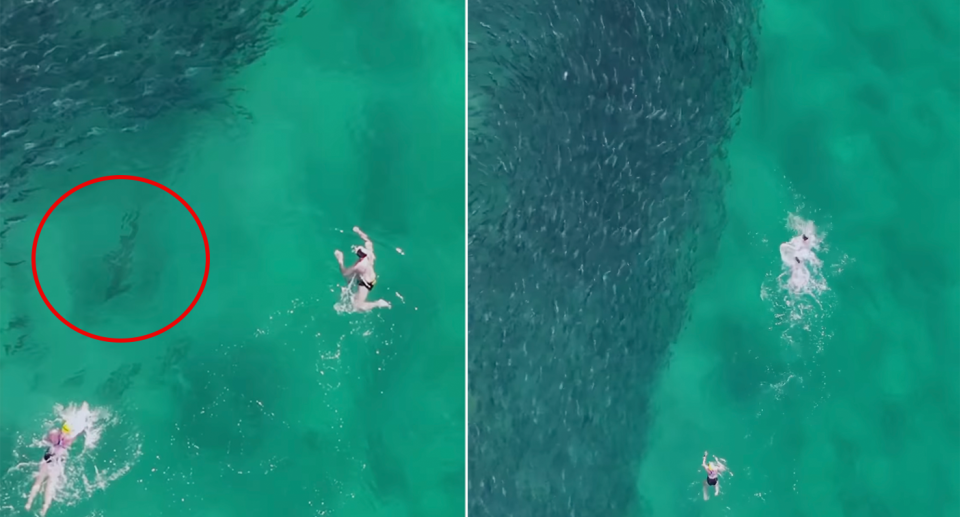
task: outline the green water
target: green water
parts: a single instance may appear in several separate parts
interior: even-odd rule
[[[316,4],[305,18],[292,18],[279,28],[277,47],[230,83],[249,116],[176,114],[153,122],[143,133],[115,135],[88,152],[79,170],[35,176],[28,187],[40,189],[27,202],[4,208],[4,216],[29,216],[7,235],[3,259],[28,263],[3,269],[1,340],[10,347],[1,362],[2,491],[0,515],[20,515],[30,483],[28,468],[6,470],[18,462],[38,461],[43,449],[29,447],[53,417],[53,404],[85,401],[112,415],[95,450],[72,457],[74,476],[48,515],[145,516],[327,515],[446,516],[459,514],[464,508],[464,227],[464,5],[425,0],[372,7],[363,3]],[[208,234],[211,260],[209,280],[199,304],[179,326],[152,340],[126,344],[105,343],[80,336],[56,320],[39,299],[29,270],[29,250],[39,219],[56,198],[80,182],[108,174],[134,174],[158,181],[178,192],[198,214]],[[126,180],[92,185],[64,201],[45,225],[38,247],[38,269],[45,292],[60,313],[85,330],[112,337],[126,337],[158,330],[185,309],[201,284],[204,254],[199,231],[186,210],[172,197],[151,186]],[[370,297],[389,300],[394,308],[363,315],[336,313],[342,281],[332,251],[362,243],[350,230],[358,224],[376,244],[378,282]],[[131,288],[104,302],[115,274]],[[132,227],[123,220],[138,213],[136,237],[123,244]],[[123,257],[116,268],[103,262],[110,253]]]
[[[741,124],[729,149],[733,177],[726,194],[728,222],[712,269],[696,289],[689,322],[673,349],[673,357],[659,384],[647,455],[640,468],[638,489],[649,505],[647,515],[676,517],[692,515],[863,517],[955,514],[960,498],[957,470],[960,395],[956,366],[960,363],[960,274],[956,258],[960,252],[960,71],[960,14],[956,2],[804,2],[779,0],[768,2],[762,17],[761,64],[752,87],[745,96]],[[830,291],[820,297],[824,308],[812,310],[791,328],[776,317],[788,312],[770,276],[780,274],[779,244],[793,236],[784,226],[790,212],[814,221],[825,233],[826,250],[820,253]],[[734,476],[721,478],[721,497],[702,500],[700,460],[704,450],[727,459]],[[773,296],[761,300],[761,287],[773,288]]]

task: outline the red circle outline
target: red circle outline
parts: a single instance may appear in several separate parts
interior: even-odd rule
[[[36,231],[32,247],[31,262],[35,284],[42,299],[51,312],[63,323],[73,330],[87,337],[107,342],[122,343],[134,342],[153,338],[169,330],[181,322],[193,309],[203,293],[208,279],[210,264],[210,250],[206,232],[198,216],[186,201],[171,189],[153,180],[131,175],[110,175],[89,180],[73,188],[61,196],[47,211],[43,217]],[[142,182],[156,187],[171,195],[187,209],[197,224],[203,240],[205,251],[205,268],[202,281],[198,292],[189,306],[179,317],[164,327],[151,333],[140,336],[128,338],[112,338],[100,336],[81,329],[71,323],[55,310],[42,289],[39,281],[36,264],[37,245],[41,231],[52,212],[56,209],[58,205],[71,195],[88,186],[105,181],[118,179]]]

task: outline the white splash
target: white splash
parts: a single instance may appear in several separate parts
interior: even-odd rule
[[[70,429],[68,436],[74,439],[84,434],[84,450],[91,450],[95,447],[101,436],[102,430],[97,424],[102,418],[110,416],[103,410],[95,412],[91,410],[87,402],[83,402],[81,405],[71,404],[65,407],[58,404],[54,406],[54,411],[62,422],[62,426],[65,426]]]
[[[356,312],[353,301],[354,299],[354,293],[355,281],[351,280],[346,286],[342,286],[339,300],[334,305],[334,309],[338,314],[352,313]]]
[[[17,478],[11,482],[24,485],[24,501],[37,468],[42,451],[50,445],[45,441],[46,430],[62,429],[65,423],[69,431],[68,435],[77,440],[68,455],[64,471],[59,480],[53,507],[72,506],[91,497],[97,491],[106,489],[111,483],[126,474],[135,465],[142,454],[140,436],[134,432],[115,433],[109,432],[117,427],[120,420],[106,408],[91,407],[86,403],[81,404],[55,405],[51,417],[43,422],[43,431],[26,433],[19,436],[12,456],[19,462],[8,470],[8,474],[18,472]],[[109,434],[111,447],[101,451],[97,446],[100,439],[105,434]],[[3,505],[10,503],[17,494],[12,493],[2,495]],[[23,500],[17,500],[16,507],[23,505]],[[83,441],[83,447],[78,450],[79,441]]]
[[[816,227],[812,221],[807,221],[793,214],[789,214],[787,227],[794,232],[794,236],[788,241],[781,244],[779,248],[783,270],[778,279],[778,283],[782,289],[787,291],[794,297],[809,295],[819,304],[819,294],[828,289],[822,270],[823,264],[816,254],[820,248],[824,235],[818,235]]]
[[[782,327],[781,340],[789,346],[796,358],[811,352],[817,353],[822,352],[824,344],[831,336],[825,321],[830,316],[832,304],[826,277],[836,275],[842,270],[842,266],[826,267],[819,254],[830,252],[825,240],[826,234],[813,222],[792,213],[788,215],[786,227],[793,235],[779,246],[780,264],[778,272],[770,271],[760,288],[760,298],[770,303],[775,320],[775,326]],[[844,255],[840,260],[841,265],[851,261]],[[768,240],[764,239],[765,249],[769,250]]]

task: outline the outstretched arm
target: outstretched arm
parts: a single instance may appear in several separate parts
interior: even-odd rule
[[[344,264],[343,257],[343,253],[339,250],[335,250],[335,256],[338,262],[342,274],[346,279],[355,274],[355,266],[347,267]]]
[[[714,458],[718,465],[720,465],[722,470],[727,473],[729,473],[732,477],[733,475],[732,471],[729,470],[726,464],[726,460],[723,458],[719,458],[715,456],[714,457]]]
[[[365,247],[373,254],[373,244],[367,235],[360,228],[355,226],[353,229],[354,232],[357,233],[360,238],[364,240]]]
[[[707,455],[707,451],[705,451],[702,460],[702,466],[706,471],[707,469],[706,461]]]

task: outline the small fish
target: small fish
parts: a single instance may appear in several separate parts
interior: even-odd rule
[[[20,129],[11,130],[7,131],[0,135],[0,139],[5,138],[18,136],[26,133],[26,128],[18,128]]]
[[[24,329],[29,327],[30,319],[26,316],[21,315],[14,318],[9,322],[6,330]]]
[[[5,261],[4,263],[9,266],[14,267],[21,264],[25,262],[25,260],[19,260],[21,261],[11,262],[7,262]]]
[[[20,191],[17,195],[13,200],[14,203],[21,202],[27,199],[30,194],[41,189],[39,188],[33,188],[31,189],[27,189]]]

